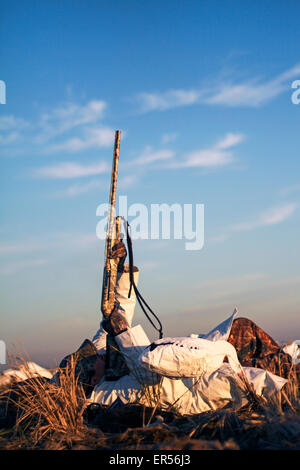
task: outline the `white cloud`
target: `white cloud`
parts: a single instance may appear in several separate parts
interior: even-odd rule
[[[208,88],[187,90],[180,89],[176,90],[172,89],[164,92],[148,93],[141,93],[137,94],[135,100],[138,104],[140,112],[147,112],[155,110],[161,111],[177,107],[198,104],[217,105],[233,107],[238,106],[244,106],[253,107],[260,106],[281,94],[289,88],[289,80],[300,75],[300,64],[296,65],[271,80],[261,81],[258,78],[247,80],[241,83],[231,82],[224,83],[223,79],[213,87]]]
[[[109,128],[104,128],[92,128],[84,130],[84,137],[80,138],[76,137],[69,139],[62,143],[50,146],[46,151],[46,153],[55,153],[61,151],[76,152],[90,148],[109,147],[114,141],[114,131]]]
[[[252,107],[259,106],[277,96],[286,90],[287,90],[287,81],[298,76],[300,72],[300,64],[297,65],[274,78],[274,79],[260,83],[256,80],[252,80],[241,84],[231,84],[223,85],[216,93],[209,97],[206,101],[209,104],[219,104],[229,106],[248,106]]]
[[[19,130],[24,128],[28,126],[29,124],[28,122],[23,119],[15,117],[16,116],[11,115],[7,115],[5,116],[1,116],[0,119],[0,130],[3,131]]]
[[[273,225],[281,222],[285,220],[291,216],[295,211],[297,207],[297,203],[290,203],[270,210],[263,214],[262,215],[259,221],[259,226],[264,226]]]
[[[21,136],[20,132],[23,131],[24,128],[29,127],[29,123],[23,119],[17,118],[12,115],[0,116],[0,131],[3,133],[0,136],[0,145],[7,146],[12,144],[16,142]]]
[[[128,175],[121,178],[118,183],[118,188],[121,189],[127,189],[131,187],[137,182],[137,179],[136,175]]]
[[[99,181],[98,178],[84,183],[73,184],[62,190],[55,192],[53,196],[56,197],[63,197],[70,198],[78,196],[82,194],[85,194],[96,189],[99,190],[108,189],[106,186],[108,182]],[[123,177],[119,179],[118,184],[118,189],[127,189],[134,185],[138,178],[134,175],[129,175]]]
[[[263,213],[255,220],[251,222],[247,223],[243,223],[232,226],[230,230],[233,231],[246,231],[251,230],[258,227],[268,226],[277,224],[285,220],[291,216],[297,208],[297,204],[293,203],[289,203],[278,207],[273,208]]]
[[[164,168],[172,169],[181,168],[191,168],[195,167],[212,168],[226,165],[234,161],[234,154],[230,149],[240,143],[245,139],[244,135],[237,133],[227,133],[225,137],[209,148],[197,150],[184,155],[180,159],[174,160],[175,152],[169,149],[153,150],[150,146],[146,147],[138,158],[130,162],[129,165],[149,165],[154,163],[166,161]]]
[[[225,149],[230,148],[237,145],[243,141],[244,140],[244,136],[242,134],[228,133],[226,136],[215,145],[215,148],[220,149]]]
[[[294,213],[297,208],[297,203],[289,203],[284,205],[278,206],[267,211],[261,214],[255,219],[249,222],[245,222],[228,227],[224,232],[224,233],[211,238],[211,241],[216,242],[223,242],[229,237],[231,233],[243,231],[249,231],[261,227],[265,227],[275,225],[284,221],[290,217]]]
[[[145,165],[156,162],[173,158],[174,154],[175,153],[171,150],[165,149],[163,150],[153,151],[151,147],[146,147],[144,151],[142,153],[140,157],[131,162],[130,163],[130,164],[141,165]]]
[[[93,180],[83,184],[75,184],[68,187],[60,191],[57,191],[54,195],[54,197],[65,197],[70,198],[75,197],[79,195],[87,193],[95,189],[100,189],[101,187],[101,182],[98,180]]]
[[[20,135],[18,132],[9,132],[7,135],[3,136],[0,135],[0,144],[3,145],[8,145],[14,142],[19,139]]]
[[[162,144],[165,144],[175,141],[178,135],[177,133],[165,133],[167,134],[163,134],[162,139]]]
[[[95,175],[101,174],[106,172],[110,169],[106,162],[102,162],[86,165],[82,165],[77,163],[71,162],[64,162],[56,165],[42,167],[34,171],[33,174],[36,177],[42,178],[59,179],[69,179]]]
[[[184,156],[184,161],[174,163],[172,166],[174,168],[183,168],[200,167],[204,168],[222,166],[233,162],[233,155],[229,152],[225,152],[217,149],[213,149],[200,150],[192,152]]]
[[[210,168],[214,167],[223,166],[233,162],[234,160],[234,156],[232,152],[228,150],[232,147],[240,143],[244,140],[244,136],[241,134],[228,133],[225,137],[210,148],[197,150],[184,155],[182,161],[176,160],[178,161],[170,163],[170,168],[188,168],[195,167]]]
[[[147,112],[153,110],[165,110],[171,108],[185,106],[197,103],[200,97],[200,92],[193,90],[176,90],[172,89],[165,92],[159,93],[139,93],[136,97],[135,101],[137,101],[140,107],[140,112]]]
[[[55,108],[51,111],[42,115],[40,121],[40,126],[42,130],[41,134],[37,136],[37,140],[40,141],[46,140],[56,135],[61,134],[74,128],[81,125],[93,124],[103,117],[103,112],[107,105],[105,101],[99,100],[93,100],[84,105],[79,105],[75,103],[68,103],[62,106]]]
[[[60,151],[69,152],[76,152],[92,148],[107,147],[113,143],[114,135],[114,131],[110,128],[103,125],[99,125],[99,121],[103,118],[104,111],[107,105],[105,101],[101,100],[92,100],[83,105],[80,105],[73,102],[66,103],[36,117],[34,122],[28,122],[23,119],[10,115],[0,117],[0,144],[8,146],[14,144],[17,140],[22,142],[22,146],[18,143],[18,147],[14,146],[13,153],[22,153],[29,148],[31,153],[40,153],[44,154],[55,153]]]
[[[212,105],[220,105],[232,107],[241,106],[248,106],[253,107],[258,106],[280,94],[285,89],[281,83],[271,81],[260,85],[253,83],[248,83],[236,85],[230,84],[226,85],[221,89],[206,99],[205,102]]]

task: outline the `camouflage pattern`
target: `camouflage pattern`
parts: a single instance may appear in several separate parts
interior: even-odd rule
[[[108,318],[115,306],[115,297],[114,293],[116,284],[118,263],[119,263],[119,258],[115,256],[111,256],[113,247],[120,239],[120,217],[115,218],[115,207],[116,193],[118,169],[119,155],[121,132],[122,131],[118,130],[115,133],[115,137],[113,161],[109,202],[109,210],[105,248],[104,265],[103,280],[102,293],[101,308],[104,318]]]
[[[126,321],[118,312],[118,304],[115,298],[115,291],[118,275],[122,270],[126,256],[126,249],[120,237],[120,227],[121,217],[114,217],[115,211],[115,206],[118,170],[119,155],[121,131],[117,130],[115,133],[115,139],[111,181],[109,202],[110,204],[105,249],[105,256],[102,293],[101,308],[103,316],[103,328],[108,332],[106,343],[106,380],[116,380],[129,372],[124,359],[117,350],[117,346],[113,337],[122,331],[126,330],[128,326]]]
[[[104,317],[102,323],[103,327],[108,334],[106,338],[106,358],[105,363],[106,371],[105,378],[110,381],[118,379],[130,372],[129,371],[122,355],[117,351],[118,347],[113,337],[119,334],[123,331],[127,330],[128,325],[123,315],[118,312],[118,305],[115,301],[115,306],[112,312],[108,317]],[[111,258],[117,259],[119,260],[117,268],[118,276],[124,271],[124,262],[127,255],[126,247],[122,241],[116,242],[111,251]]]
[[[110,318],[104,319],[103,318],[102,324],[104,329],[108,334],[109,335],[113,336],[113,337],[119,334],[128,329],[128,324],[122,313],[120,313],[118,309],[118,305],[116,305],[113,311],[109,317]]]
[[[228,341],[235,347],[240,363],[245,367],[256,367],[264,369],[282,377],[286,378],[294,374],[293,369],[297,371],[298,383],[300,378],[300,369],[299,365],[293,368],[293,364],[291,356],[283,351],[280,347],[279,344],[252,321],[246,318],[236,318],[233,322]]]
[[[66,368],[72,358],[76,359],[75,376],[78,377],[78,382],[82,384],[86,395],[87,396],[92,392],[93,388],[90,384],[91,380],[95,370],[95,364],[98,357],[96,348],[90,340],[86,339],[82,344],[77,351],[67,356],[63,359],[59,365],[59,369],[58,371],[51,380],[60,385],[60,375]]]
[[[119,379],[125,375],[131,373],[126,364],[125,360],[123,356],[119,351],[119,349],[114,337],[108,334],[106,341],[106,348],[105,371],[105,380],[110,381],[114,381]]]
[[[108,333],[106,338],[106,342],[105,379],[109,381],[117,380],[123,376],[128,374],[129,370],[126,364],[125,360],[123,356],[119,351],[119,349],[114,337],[122,332],[127,330],[128,326],[126,319],[123,316],[118,310],[117,305],[114,310],[108,319],[104,319],[102,323],[103,327]]]

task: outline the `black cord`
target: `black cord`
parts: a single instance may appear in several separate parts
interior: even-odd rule
[[[142,310],[147,318],[154,328],[155,330],[159,332],[159,338],[161,339],[163,336],[162,326],[161,322],[157,316],[153,311],[145,300],[140,293],[134,281],[133,270],[134,264],[133,259],[133,255],[132,240],[129,231],[130,225],[124,217],[121,217],[124,223],[126,231],[127,244],[128,248],[129,264],[129,269],[130,287],[128,295],[128,298],[130,298],[132,290],[132,286],[135,292],[136,297]],[[156,320],[159,326],[157,327],[153,322],[146,310],[146,307]]]

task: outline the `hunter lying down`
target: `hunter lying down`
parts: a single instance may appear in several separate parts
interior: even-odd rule
[[[175,403],[176,410],[182,414],[192,414],[223,407],[229,403],[236,408],[244,403],[245,395],[238,383],[241,377],[245,376],[258,394],[269,395],[283,387],[288,377],[296,369],[299,382],[300,363],[294,367],[292,357],[281,349],[275,341],[252,321],[245,318],[236,318],[237,310],[226,320],[206,335],[192,335],[186,338],[164,338],[151,344],[140,325],[131,328],[136,299],[133,288],[129,299],[128,295],[130,286],[128,265],[124,265],[118,276],[116,291],[116,299],[119,304],[114,310],[109,318],[101,321],[99,329],[91,341],[86,340],[75,354],[78,356],[77,371],[79,378],[90,401],[105,405],[111,405],[119,397],[125,403],[143,403],[150,406],[155,404],[148,401],[159,390],[160,406],[167,408]],[[121,241],[115,248],[114,256],[127,256],[125,247]],[[107,337],[112,345],[111,354],[106,354]],[[137,285],[139,271],[134,267],[134,280]],[[69,355],[60,363],[60,368],[65,368]],[[51,380],[59,383],[59,371]]]

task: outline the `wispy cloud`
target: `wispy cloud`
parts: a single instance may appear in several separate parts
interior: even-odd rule
[[[107,163],[103,162],[95,163],[87,165],[84,165],[73,162],[65,162],[50,166],[45,166],[37,169],[33,171],[33,176],[40,178],[59,179],[68,179],[77,178],[95,175],[106,173],[110,168]]]
[[[0,130],[3,131],[19,130],[29,126],[29,123],[23,119],[15,117],[16,116],[10,115],[0,116]]]
[[[26,151],[29,145],[31,153],[49,154],[60,152],[79,152],[91,148],[107,147],[112,144],[114,137],[114,130],[99,122],[103,119],[104,111],[107,106],[106,102],[102,100],[92,100],[82,105],[72,102],[68,102],[61,105],[41,114],[32,122],[26,121],[13,115],[9,115],[0,117],[0,144],[7,146],[15,144],[17,140],[22,140],[22,146],[20,144],[13,146],[14,153],[20,153]]]
[[[0,132],[3,134],[0,134],[0,146],[8,146],[17,142],[20,138],[22,133],[25,128],[30,128],[30,124],[23,119],[17,118],[12,115],[0,116]]]
[[[78,152],[89,148],[108,147],[113,143],[114,139],[114,133],[113,129],[107,128],[103,128],[100,127],[96,128],[89,128],[84,130],[82,138],[75,137],[58,144],[47,147],[46,153],[56,153],[61,151],[72,152]]]
[[[118,185],[119,189],[124,189],[122,190],[128,189],[134,185],[137,181],[138,179],[136,175],[128,175],[123,177],[119,179]]]
[[[103,117],[104,111],[107,105],[105,101],[101,100],[90,100],[86,105],[81,105],[74,103],[65,103],[64,105],[57,107],[50,111],[42,114],[39,125],[41,132],[36,138],[37,141],[47,140],[52,137],[65,132],[82,125],[93,124]]]
[[[274,225],[284,221],[292,215],[295,211],[297,207],[297,203],[290,203],[277,207],[273,208],[261,214],[258,219],[248,223],[248,222],[235,225],[231,227],[231,231],[247,231],[259,227]]]
[[[274,78],[265,82],[261,82],[257,79],[253,79],[239,84],[226,84],[214,94],[205,101],[209,104],[216,104],[228,106],[246,106],[255,107],[263,104],[278,96],[287,89],[287,82],[294,77],[298,76],[300,72],[300,64],[297,65]]]
[[[83,249],[91,246],[98,242],[96,233],[67,233],[55,232],[53,233],[49,233],[42,240],[38,238],[19,241],[12,243],[6,242],[4,241],[0,242],[0,256],[4,257],[16,255],[40,252],[48,252],[54,249],[55,250],[60,247],[64,250]]]
[[[171,89],[165,92],[149,93],[138,93],[134,101],[138,103],[140,112],[147,112],[153,110],[166,110],[172,108],[190,105],[197,103],[200,100],[201,92],[194,90]]]
[[[226,81],[220,80],[221,84],[216,81],[216,85],[200,89],[191,89],[187,90],[181,89],[173,89],[162,92],[146,93],[141,93],[137,94],[134,100],[138,105],[139,112],[143,113],[151,111],[162,111],[173,108],[198,104],[214,105],[218,105],[230,107],[242,106],[255,107],[260,106],[276,97],[285,91],[289,80],[299,76],[300,72],[300,64],[298,64],[270,80],[263,81],[256,78],[249,79],[242,82]]]
[[[85,183],[81,183],[73,184],[61,190],[55,192],[53,195],[54,198],[71,198],[79,196],[83,194],[89,193],[95,190],[108,190],[108,182],[99,181],[97,178],[92,180]],[[128,189],[136,183],[137,179],[136,175],[129,175],[123,177],[119,179],[118,184],[118,188],[122,190],[123,189]]]
[[[11,275],[16,273],[25,269],[29,269],[36,268],[46,265],[49,261],[46,259],[37,259],[35,260],[27,260],[10,263],[5,265],[0,268],[0,274],[5,275]]]
[[[229,133],[222,139],[210,148],[202,149],[194,151],[184,155],[182,159],[175,162],[170,163],[169,168],[189,168],[196,167],[209,168],[223,166],[233,162],[234,160],[234,154],[230,149],[240,143],[244,140],[244,136],[242,134],[234,133]]]
[[[136,159],[130,162],[130,164],[139,165],[146,165],[160,161],[165,160],[167,160],[172,159],[175,153],[172,150],[166,149],[155,151],[150,147],[149,146],[144,149],[144,150],[140,156]]]
[[[10,132],[3,136],[0,135],[0,145],[8,145],[17,141],[20,137],[20,136],[19,132]]]
[[[144,166],[161,163],[160,168],[168,169],[187,168],[193,168],[197,167],[204,168],[212,168],[227,165],[231,163],[235,160],[232,148],[241,143],[245,138],[244,134],[236,133],[228,133],[220,140],[210,147],[203,149],[196,150],[178,157],[177,159],[174,159],[175,155],[175,150],[167,149],[154,150],[151,146],[147,146],[141,153],[139,157],[127,163],[129,167],[133,165],[138,166]]]
[[[98,180],[92,180],[88,182],[81,184],[73,184],[62,190],[56,191],[53,196],[56,197],[62,197],[71,198],[87,193],[96,189],[100,189],[102,185],[100,181]]]
[[[232,233],[236,232],[249,231],[261,227],[265,227],[275,225],[282,222],[291,217],[297,208],[298,205],[295,203],[290,203],[272,208],[258,215],[258,217],[248,222],[244,222],[230,226],[221,234],[212,238],[211,241],[216,242],[221,242],[226,240]]]
[[[178,135],[177,133],[165,133],[164,135],[163,133],[162,140],[162,144],[166,144],[172,142],[174,142],[176,139]]]

